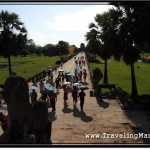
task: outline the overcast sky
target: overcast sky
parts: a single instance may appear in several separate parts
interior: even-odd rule
[[[23,22],[28,32],[28,38],[33,39],[36,45],[44,46],[44,45],[49,43],[54,44],[56,44],[61,40],[68,42],[71,45],[75,45],[80,48],[80,43],[84,43],[86,44],[85,38],[85,34],[89,31],[88,27],[89,23],[93,22],[96,15],[108,10],[112,6],[108,5],[88,5],[83,4],[81,5],[70,5],[72,4],[66,5],[51,5],[53,4],[45,5],[1,5],[0,3],[0,11],[2,10],[6,10],[10,12],[14,12],[19,15],[20,20]]]

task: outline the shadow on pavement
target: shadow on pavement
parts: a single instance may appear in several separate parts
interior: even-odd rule
[[[125,115],[127,116],[130,121],[129,125],[128,123],[129,129],[130,127],[133,131],[134,129],[134,133],[139,134],[139,133],[142,134],[144,134],[140,137],[142,137],[143,142],[149,144],[150,142],[150,138],[147,138],[150,132],[150,111],[146,111],[139,109],[132,109],[130,110],[124,110]],[[145,137],[144,135],[145,134]]]
[[[94,119],[92,117],[88,116],[87,116],[85,112],[81,112],[81,120],[85,122],[90,122]]]
[[[99,97],[96,97],[97,102],[99,106],[105,109],[109,107],[109,103],[104,101],[102,101],[104,100]]]
[[[79,109],[76,107],[74,107],[73,112],[73,116],[76,117],[80,118],[81,116]]]
[[[65,103],[64,105],[64,109],[63,107],[62,112],[67,113],[71,113],[73,110],[69,108],[68,109],[68,104]]]
[[[84,122],[90,122],[94,119],[92,117],[88,116],[87,116],[85,112],[80,112],[78,108],[76,106],[73,110],[73,116],[75,117],[82,118],[80,119]]]
[[[99,102],[100,107],[103,107],[105,109],[109,107],[109,103],[102,100]]]

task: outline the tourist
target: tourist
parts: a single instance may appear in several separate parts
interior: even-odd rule
[[[44,83],[42,79],[40,82],[40,91],[41,95],[44,90]]]
[[[65,85],[63,86],[64,96],[64,104],[67,104],[68,96],[68,89],[67,85]]]
[[[5,116],[1,111],[0,113],[0,117],[1,127],[4,132],[8,129],[9,126],[10,128],[10,120],[9,115]]]
[[[86,95],[83,89],[82,88],[80,94],[79,92],[80,102],[80,106],[82,112],[83,110],[84,100]]]
[[[36,81],[33,81],[32,87],[33,86],[37,87],[37,85]]]
[[[86,78],[87,74],[85,69],[83,73],[84,82],[86,82]]]
[[[37,94],[34,88],[31,93],[31,102],[34,103],[37,99]]]
[[[35,116],[34,114],[35,118],[34,120],[35,124],[34,127],[35,143],[40,144],[50,144],[52,143],[51,139],[51,135],[52,123],[49,118],[48,112],[48,108],[46,102],[41,100],[34,102],[34,108]]]
[[[62,73],[61,78],[62,78],[62,82],[64,82],[65,77],[64,73]]]
[[[58,76],[55,81],[56,85],[57,92],[58,90],[59,92],[60,80],[59,76]]]
[[[82,81],[82,70],[80,70],[79,76],[80,78],[81,83]]]
[[[76,107],[78,95],[78,93],[77,89],[74,85],[72,93],[73,101],[73,106]]]
[[[50,77],[51,77],[51,81],[53,81],[53,75],[54,77],[53,72],[51,72]]]
[[[48,97],[47,92],[47,91],[48,90],[44,89],[41,95],[41,99],[45,101],[47,100],[47,95]]]
[[[56,93],[53,92],[55,91],[49,91],[48,94],[49,99],[51,104],[52,110],[52,112],[55,112],[56,110],[56,105],[57,97]]]

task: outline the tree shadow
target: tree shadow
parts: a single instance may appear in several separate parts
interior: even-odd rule
[[[110,89],[109,90],[111,91],[105,92],[103,93],[103,90],[102,92],[103,94],[102,93],[102,98],[105,99],[116,99],[116,95],[114,90]]]
[[[52,122],[56,120],[57,118],[56,113],[54,112],[50,112],[48,113],[49,117],[49,118]]]
[[[98,68],[96,67],[93,71],[93,75],[94,83],[97,84],[101,81],[99,80],[102,80],[103,76],[102,71]]]
[[[71,113],[73,110],[69,108],[68,109],[68,104],[64,103],[64,108],[62,110],[63,113]]]
[[[118,98],[120,106],[124,111],[124,113],[128,119],[128,122],[126,124],[122,124],[129,130],[133,130],[133,133],[138,134],[140,133],[145,134],[149,134],[150,132],[150,111],[149,109],[146,109],[147,107],[148,108],[148,104],[146,102],[145,106],[146,106],[146,108],[144,107],[144,104],[142,100],[148,100],[149,102],[150,95],[143,95],[139,96],[140,101],[142,101],[142,103],[132,103],[134,102],[130,99],[130,95],[126,92],[124,90],[119,99]],[[145,143],[149,144],[150,143],[150,139],[148,138],[141,138],[144,144]]]
[[[150,132],[150,111],[147,111],[139,109],[133,108],[135,109],[124,110],[125,114],[129,120],[128,126],[129,130],[132,129],[135,134],[139,134],[140,133],[145,134],[149,134]],[[141,141],[142,139],[144,143],[150,144],[150,139],[148,138],[142,138]]]
[[[102,98],[99,102],[99,106],[105,109],[109,107],[109,103],[104,101]]]
[[[104,101],[101,97],[97,95],[96,97],[97,103],[99,106],[105,109],[109,107],[109,103]]]

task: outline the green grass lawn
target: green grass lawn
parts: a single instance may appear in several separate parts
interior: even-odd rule
[[[111,84],[115,83],[116,84],[117,84],[125,91],[130,94],[131,92],[131,77],[130,66],[127,66],[124,62],[120,61],[118,62],[111,58],[108,63],[108,82]],[[138,92],[139,95],[146,94],[150,94],[150,64],[142,63],[138,62],[136,63],[135,64],[135,70],[136,80],[137,84]],[[104,64],[100,63],[90,63],[90,66],[92,70],[97,67],[101,70],[102,74],[104,73]],[[102,84],[103,82],[103,78],[98,82]],[[97,57],[98,60],[101,61],[102,61],[102,59]]]
[[[19,56],[17,57],[11,57],[12,67],[12,71],[17,73],[17,75],[19,75],[27,79],[35,74],[40,72],[48,68],[47,67],[48,65],[53,66],[58,59],[59,61],[59,56],[50,57],[46,56],[31,56],[23,57]],[[8,68],[8,60],[6,58],[0,57],[0,84],[3,84],[8,76],[9,75]]]

